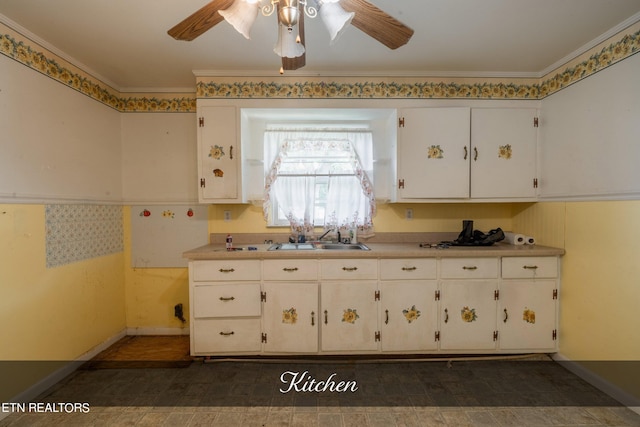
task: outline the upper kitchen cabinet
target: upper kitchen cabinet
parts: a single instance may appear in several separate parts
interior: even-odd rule
[[[454,201],[469,200],[498,200],[503,199],[534,200],[536,196],[536,162],[537,122],[535,109],[453,107],[449,108],[416,108],[399,110],[398,129],[398,152],[396,202],[423,202],[427,199],[434,199]]]
[[[230,106],[208,106],[199,104],[197,112],[198,128],[197,136],[198,142],[198,195],[200,203],[243,203],[240,154],[241,153],[239,141],[238,111],[236,107]]]
[[[494,108],[473,108],[471,112],[471,198],[499,199],[504,198],[523,198],[532,199],[536,197],[537,179],[536,175],[537,133],[537,113],[536,109]]]
[[[453,198],[469,198],[469,190],[470,108],[407,108],[398,111],[398,137],[397,194],[396,201],[413,201],[410,199]]]

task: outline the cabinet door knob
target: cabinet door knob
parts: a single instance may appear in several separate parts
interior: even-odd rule
[[[468,151],[467,146],[464,146],[464,160],[467,160],[468,156]]]
[[[311,326],[315,326],[315,314],[313,310],[311,313]]]
[[[328,322],[328,311],[326,310],[324,310],[324,318],[325,318],[324,320],[325,326]]]
[[[509,316],[508,315],[507,309],[505,307],[504,312],[504,317],[503,322],[506,323],[508,319]]]
[[[448,323],[449,316],[448,312],[448,308],[447,310],[446,307],[444,311],[445,315],[444,323]]]
[[[478,151],[477,147],[474,147],[474,161],[477,161],[478,157]]]
[[[386,310],[385,311],[385,324],[388,324],[389,322],[389,313],[388,309]]]

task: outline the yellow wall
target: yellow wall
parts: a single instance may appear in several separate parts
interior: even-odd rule
[[[184,328],[180,333],[188,334],[189,293],[187,268],[132,268],[131,263],[131,222],[130,207],[123,208],[125,244],[124,266],[126,285],[126,321],[128,329],[145,328],[144,333],[153,333],[157,334],[176,333],[175,328]],[[178,302],[183,304],[184,317],[188,320],[184,324],[174,316],[174,307]],[[132,335],[137,331],[130,331]],[[168,328],[173,330],[167,332]]]
[[[123,330],[125,325],[123,254],[119,253],[74,263],[54,268],[47,268],[45,257],[45,214],[43,205],[27,205],[12,204],[0,206],[0,313],[0,360],[72,361]],[[6,401],[32,383],[3,382],[0,392],[0,401]]]
[[[560,303],[560,354],[574,361],[640,361],[640,330],[638,326],[638,308],[640,297],[640,201],[602,201],[598,202],[559,202],[539,203],[514,209],[514,229],[536,236],[540,244],[563,247],[567,250],[562,263],[562,283]],[[631,366],[623,363],[589,364],[590,369],[640,399],[640,372],[622,368]]]
[[[508,230],[513,226],[511,221],[512,211],[511,203],[491,203],[487,204],[475,203],[434,203],[430,204],[378,204],[377,213],[373,220],[375,232],[459,232],[462,227],[462,220],[469,219],[474,220],[474,228],[487,232],[493,228],[500,227],[504,230]],[[209,232],[214,233],[266,233],[270,232],[283,233],[288,232],[288,228],[267,228],[263,217],[262,208],[250,205],[212,205],[209,209]],[[405,212],[407,208],[413,209],[414,218],[410,220],[405,220]],[[224,210],[231,211],[232,221],[224,222]]]

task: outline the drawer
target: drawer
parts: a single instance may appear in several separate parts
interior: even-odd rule
[[[384,259],[380,261],[380,276],[381,280],[386,280],[405,279],[409,280],[414,279],[435,279],[437,275],[437,262],[435,258],[410,258],[408,259]]]
[[[193,281],[245,281],[260,280],[261,273],[260,260],[231,260],[225,261],[217,260],[215,261],[193,261],[191,264],[191,273]]]
[[[199,319],[194,321],[192,341],[195,354],[205,354],[239,352],[259,352],[261,349],[261,323],[260,319]]]
[[[318,262],[315,260],[306,260],[286,259],[284,260],[265,260],[263,263],[263,276],[265,281],[298,281],[302,280],[307,281],[317,281],[318,277]]]
[[[347,259],[340,260],[335,259],[327,260],[320,260],[320,276],[321,280],[351,280],[378,279],[378,261],[371,259]]]
[[[445,258],[441,260],[441,278],[469,279],[480,278],[497,278],[499,270],[499,258]]]
[[[502,278],[554,278],[558,276],[558,257],[506,257],[502,259]]]
[[[196,284],[193,289],[193,295],[192,300],[194,318],[261,316],[261,295],[259,283],[239,283],[237,284]]]

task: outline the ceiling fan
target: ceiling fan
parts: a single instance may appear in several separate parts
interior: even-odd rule
[[[247,38],[249,38],[249,32],[259,10],[267,17],[277,11],[279,34],[278,41],[274,50],[282,59],[281,75],[285,70],[295,70],[305,66],[304,16],[313,18],[319,14],[330,32],[332,43],[336,40],[349,23],[391,49],[395,49],[407,43],[412,36],[414,31],[366,0],[263,0],[270,2],[264,6],[260,5],[261,0],[213,0],[167,31],[174,39],[188,41],[193,40],[225,19]]]

